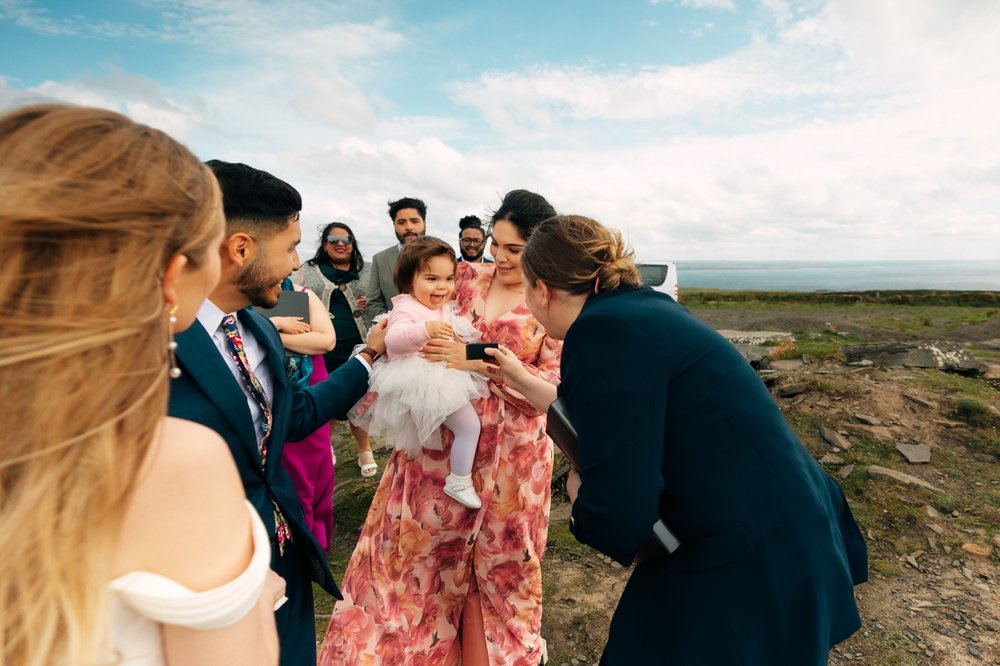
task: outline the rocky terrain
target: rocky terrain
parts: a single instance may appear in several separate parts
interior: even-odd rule
[[[714,304],[691,308],[694,314],[719,330],[785,332],[755,350],[765,361],[760,374],[806,447],[843,486],[870,548],[871,580],[856,590],[865,626],[830,655],[832,664],[919,665],[1000,664],[1000,391],[1000,322],[996,312],[964,307],[870,307]],[[543,563],[545,596],[543,627],[552,664],[597,664],[609,621],[630,571],[574,541],[567,528],[568,507],[557,471],[548,549]],[[849,357],[850,346],[871,343],[915,343],[923,341],[957,342],[981,368],[981,376],[966,376],[931,367],[883,367],[878,360]],[[334,435],[339,460],[336,502],[338,531],[331,558],[340,576],[375,484],[358,478],[347,430]],[[318,602],[318,626],[325,630],[324,602]]]

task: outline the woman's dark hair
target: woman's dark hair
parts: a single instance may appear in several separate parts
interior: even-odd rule
[[[504,197],[500,207],[492,214],[487,235],[492,235],[492,229],[497,221],[507,221],[514,225],[522,238],[528,239],[536,226],[543,221],[556,215],[556,211],[546,199],[540,195],[523,189],[509,191]]]
[[[540,280],[550,287],[576,295],[606,291],[626,287],[640,287],[641,282],[631,249],[627,247],[618,231],[610,230],[594,220],[583,216],[568,215],[551,218],[536,226],[521,255],[521,268],[530,284]]]
[[[351,229],[347,224],[340,222],[331,222],[324,227],[321,233],[319,244],[316,254],[305,263],[313,265],[333,265],[325,249],[326,239],[333,229],[343,229],[353,239],[350,266],[350,271],[358,273],[363,269],[365,262],[356,237]]]
[[[456,254],[451,245],[438,238],[430,236],[420,236],[405,244],[397,260],[393,273],[393,280],[400,293],[408,293],[412,291],[413,280],[418,271],[432,258],[436,256],[448,256],[453,264],[456,264]]]

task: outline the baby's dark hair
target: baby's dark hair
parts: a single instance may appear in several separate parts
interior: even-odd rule
[[[452,263],[457,265],[455,252],[451,245],[438,238],[430,236],[420,236],[405,244],[399,256],[394,269],[393,278],[395,284],[400,293],[411,293],[414,278],[419,270],[424,267],[431,258],[438,256],[448,256]]]

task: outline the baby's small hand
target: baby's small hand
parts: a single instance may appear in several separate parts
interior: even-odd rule
[[[429,321],[424,324],[428,333],[432,338],[451,339],[454,337],[454,332],[452,327],[449,323],[440,321]]]
[[[311,326],[300,317],[282,316],[274,316],[269,318],[280,333],[297,334],[305,333],[311,331]]]

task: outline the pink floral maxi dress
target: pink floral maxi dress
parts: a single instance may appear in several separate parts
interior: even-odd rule
[[[479,590],[491,666],[535,665],[539,662],[542,591],[540,562],[545,549],[549,522],[552,442],[545,434],[545,417],[520,395],[490,381],[490,395],[474,403],[483,424],[472,475],[484,506],[478,511],[467,510],[441,492],[449,470],[450,432],[443,430],[444,450],[422,449],[413,459],[396,450],[387,464],[341,586],[344,600],[337,603],[322,646],[320,665],[442,664],[457,634],[459,619],[474,575]],[[489,324],[483,319],[484,302],[496,265],[462,263],[457,268],[456,309],[481,332],[483,341],[496,341],[514,351],[531,372],[557,384],[561,343],[548,337],[523,303]]]

